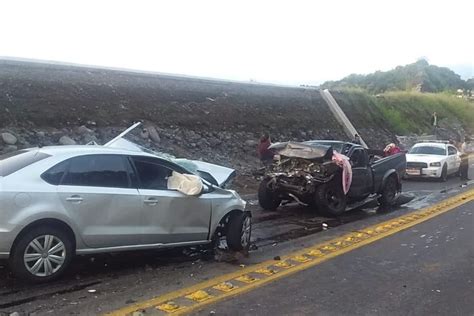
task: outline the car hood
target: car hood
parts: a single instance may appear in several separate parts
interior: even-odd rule
[[[214,185],[217,185],[222,188],[227,188],[236,175],[236,171],[230,168],[218,165],[196,160],[176,158],[174,156],[164,153],[156,152],[122,138],[116,139],[113,143],[109,143],[103,146],[118,148],[134,151],[142,152],[155,155],[156,157],[174,162],[192,173],[197,175]]]
[[[444,156],[436,155],[416,154],[406,154],[406,158],[407,162],[422,162],[427,163],[440,162],[445,158]]]
[[[275,151],[278,155],[290,158],[300,158],[310,160],[317,160],[322,161],[331,160],[333,155],[333,151],[331,146],[319,145],[310,145],[302,143],[296,142],[282,142],[273,144],[268,148]]]

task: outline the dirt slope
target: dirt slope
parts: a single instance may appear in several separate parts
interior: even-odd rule
[[[0,141],[0,151],[43,144],[57,144],[62,136],[68,136],[78,143],[92,141],[104,142],[134,121],[143,120],[157,129],[159,139],[150,140],[146,135],[135,138],[150,146],[180,156],[198,158],[234,167],[247,174],[259,164],[255,152],[256,142],[263,131],[270,132],[274,141],[320,139],[347,139],[317,90],[312,88],[292,88],[258,84],[230,82],[80,67],[2,60],[0,64],[0,132],[8,132],[16,136],[18,140],[13,146]],[[381,147],[393,136],[376,122],[369,122],[367,130],[364,124],[356,124],[372,147]],[[350,119],[353,113],[347,112]],[[369,116],[368,121],[376,119]]]

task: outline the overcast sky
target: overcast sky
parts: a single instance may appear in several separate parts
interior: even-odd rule
[[[42,1],[2,0],[0,4],[0,56],[29,58],[77,63],[240,80],[292,84],[316,84],[341,78],[351,73],[369,73],[378,70],[389,70],[396,66],[414,62],[421,57],[426,57],[431,64],[450,67],[461,66],[464,77],[474,77],[474,0],[427,1],[375,0],[286,1],[240,0],[232,1],[218,0],[122,1],[116,0]]]

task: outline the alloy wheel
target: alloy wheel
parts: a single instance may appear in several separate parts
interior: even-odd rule
[[[55,236],[51,235],[43,235],[35,238],[29,243],[24,252],[23,260],[26,268],[33,275],[39,277],[44,277],[49,276],[57,272],[63,265],[66,259],[66,248],[63,242]]]

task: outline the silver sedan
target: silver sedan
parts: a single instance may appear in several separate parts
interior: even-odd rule
[[[65,146],[28,149],[0,156],[0,259],[9,259],[11,268],[17,276],[33,281],[44,282],[57,278],[66,268],[75,254],[87,254],[167,247],[208,244],[225,238],[230,249],[235,250],[249,249],[252,217],[245,209],[245,203],[235,191],[224,189],[229,176],[235,174],[233,170],[210,164],[170,159],[141,151],[93,145],[89,146]],[[198,179],[199,192],[189,195],[174,187],[170,188],[170,177],[183,176]]]

